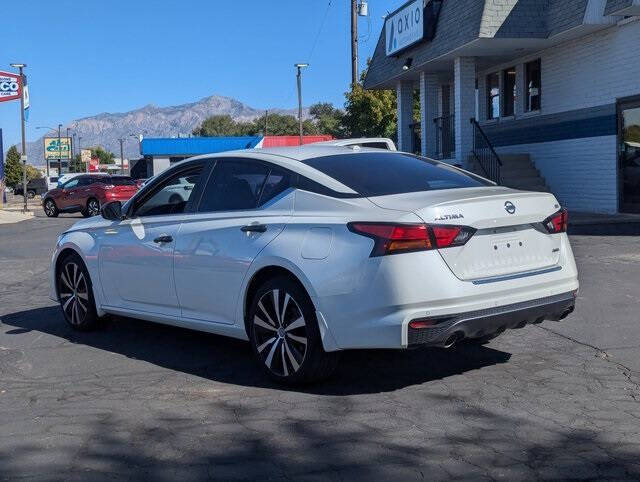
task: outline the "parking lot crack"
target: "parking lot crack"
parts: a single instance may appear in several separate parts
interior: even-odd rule
[[[594,345],[580,341],[572,337],[563,334],[543,326],[536,326],[539,328],[549,333],[553,334],[573,343],[592,349],[596,351],[596,357],[614,365],[619,370],[626,381],[626,382],[632,386],[630,396],[635,402],[640,402],[640,382],[635,381],[632,377],[633,370],[627,366],[611,359],[608,353],[604,350]]]

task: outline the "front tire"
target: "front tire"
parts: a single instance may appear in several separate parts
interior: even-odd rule
[[[70,254],[62,260],[57,270],[56,277],[59,299],[64,318],[73,329],[80,331],[89,331],[98,327],[100,319],[97,315],[90,277],[88,271],[79,255],[75,254]]]
[[[47,217],[57,217],[59,213],[57,207],[55,203],[52,199],[47,199],[44,204],[44,211]]]
[[[27,193],[28,200],[29,199],[34,199],[36,195],[36,192],[32,190],[28,190]]]
[[[82,211],[82,215],[85,217],[91,217],[96,216],[101,213],[100,212],[100,206],[98,201],[94,198],[90,198],[87,202],[86,208]]]
[[[248,314],[247,326],[253,351],[263,370],[273,379],[281,383],[293,384],[307,383],[324,379],[331,375],[337,365],[339,353],[326,353],[323,348],[314,307],[308,295],[299,283],[288,277],[278,277],[268,281],[258,289],[252,301]]]

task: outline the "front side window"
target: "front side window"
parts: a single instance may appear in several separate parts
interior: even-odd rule
[[[536,111],[541,110],[541,60],[539,59],[525,64],[525,85],[526,103],[525,108],[527,112]]]
[[[506,117],[513,116],[515,112],[516,94],[516,71],[515,67],[512,67],[503,71],[504,99],[503,115]]]
[[[500,115],[500,77],[498,73],[494,73],[487,76],[487,119],[497,119]]]
[[[371,197],[415,192],[487,186],[492,184],[478,177],[460,171],[446,164],[404,153],[379,152],[381,153],[364,152],[353,154],[345,154],[306,159],[301,161],[338,181],[364,197]]]
[[[79,183],[79,178],[75,178],[65,183],[63,186],[64,189],[71,189],[77,187]]]
[[[249,161],[239,161],[221,160],[217,164],[211,177],[205,188],[198,210],[200,212],[211,212],[255,209],[258,205],[262,190],[270,170],[268,166],[260,163]]]
[[[182,170],[160,183],[149,196],[144,198],[141,202],[135,209],[134,216],[148,216],[174,214],[179,214],[185,212],[188,203],[200,180],[201,173],[203,168],[202,166],[196,166],[186,170]]]

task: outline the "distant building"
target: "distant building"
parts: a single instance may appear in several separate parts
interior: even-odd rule
[[[197,155],[208,154],[244,149],[268,147],[294,146],[299,144],[299,136],[242,136],[240,137],[201,137],[179,138],[144,138],[141,143],[141,153],[143,157],[137,160],[131,160],[131,175],[136,178],[147,178],[160,173],[172,164]],[[316,135],[312,136],[303,136],[303,144],[331,140],[332,136],[324,135]]]

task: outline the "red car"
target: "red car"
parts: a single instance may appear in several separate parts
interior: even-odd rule
[[[102,205],[111,201],[126,201],[134,195],[139,188],[136,181],[126,176],[118,176],[83,174],[71,178],[43,195],[42,203],[45,213],[48,217],[56,217],[61,212],[80,212],[86,217],[98,215]]]

